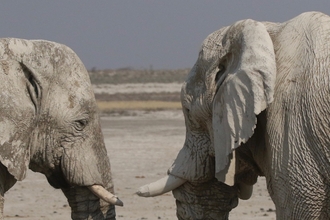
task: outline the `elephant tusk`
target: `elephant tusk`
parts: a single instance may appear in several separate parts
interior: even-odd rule
[[[151,197],[160,195],[173,190],[174,189],[185,183],[187,180],[179,178],[169,174],[161,179],[152,183],[145,185],[139,188],[136,194],[142,197]]]
[[[93,185],[88,187],[88,189],[94,194],[101,199],[111,204],[119,206],[123,206],[123,202],[116,196],[109,192],[103,187],[100,185]]]

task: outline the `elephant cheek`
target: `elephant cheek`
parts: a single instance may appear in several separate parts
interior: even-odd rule
[[[214,157],[209,155],[209,143],[207,140],[206,144],[202,144],[196,147],[196,142],[189,142],[188,144],[186,140],[185,146],[179,152],[177,157],[168,171],[168,173],[172,175],[186,180],[190,182],[205,182],[213,178],[215,174],[215,166]]]
[[[88,152],[82,148],[80,150],[76,150],[70,149],[71,150],[66,150],[62,158],[61,162],[61,166],[63,174],[70,185],[75,186],[90,186],[96,184],[100,185],[104,185],[102,179],[102,175],[100,171],[100,167],[99,166],[100,160],[94,152]],[[103,167],[104,170],[109,170],[111,169],[106,169],[106,167]],[[103,155],[106,157],[107,154]]]

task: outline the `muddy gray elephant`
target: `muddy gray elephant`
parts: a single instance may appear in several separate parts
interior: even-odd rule
[[[51,185],[62,190],[67,198],[72,211],[71,218],[76,219],[115,219],[115,210],[114,205],[122,205],[121,201],[113,194],[113,185],[110,168],[110,163],[105,146],[95,99],[88,73],[78,56],[68,47],[57,43],[40,40],[9,39],[0,39],[0,151],[0,219],[3,218],[4,195],[16,182],[24,179],[29,168],[33,171],[43,173]]]
[[[247,199],[251,196],[253,184],[257,181],[258,176],[265,176],[269,193],[276,207],[276,219],[330,219],[330,38],[330,17],[318,12],[306,12],[284,23],[259,22],[252,20],[242,20],[216,31],[208,36],[203,43],[196,63],[189,74],[182,88],[181,98],[186,127],[186,139],[183,147],[168,172],[168,176],[158,181],[140,188],[138,194],[142,196],[154,196],[172,190],[177,204],[177,215],[179,219],[227,219],[229,211],[237,205],[237,197]],[[223,182],[233,182],[233,187]]]

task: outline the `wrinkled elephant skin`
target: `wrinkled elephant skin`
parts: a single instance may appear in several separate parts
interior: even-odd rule
[[[187,183],[173,190],[173,196],[175,197],[177,206],[178,207],[177,211],[177,215],[178,219],[182,220],[187,219],[213,219],[224,220],[228,219],[229,212],[238,205],[238,201],[237,194],[237,190],[233,187],[228,186],[223,183],[214,179],[206,183],[200,184]]]
[[[113,185],[111,175],[110,163],[104,143],[95,99],[88,73],[78,56],[69,48],[57,43],[41,40],[29,40],[10,38],[0,39],[0,138],[0,188],[2,203],[4,194],[16,182],[24,179],[28,168],[44,174],[52,186],[61,189],[67,197],[72,210],[72,219],[115,219],[115,211],[114,204],[122,205],[121,201],[113,194]],[[106,204],[99,197],[106,200]]]
[[[212,33],[204,40],[197,60],[182,87],[181,98],[186,127],[186,141],[170,169],[168,173],[185,183],[172,191],[177,201],[178,219],[204,219],[219,219],[226,218],[225,212],[229,212],[232,199],[231,193],[222,198],[225,202],[220,206],[217,197],[208,191],[209,180],[216,178],[221,182],[227,182],[230,177],[235,185],[229,191],[237,189],[236,196],[246,200],[250,197],[258,176],[265,176],[269,193],[276,207],[276,219],[330,219],[330,122],[329,118],[330,112],[330,17],[320,12],[306,12],[284,23],[258,22],[250,19],[240,21]],[[220,185],[220,190],[212,189],[215,195],[221,196],[221,187],[226,187]],[[232,173],[229,168],[235,165]],[[203,194],[203,199],[197,199]]]

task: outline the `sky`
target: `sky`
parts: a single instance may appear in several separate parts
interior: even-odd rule
[[[19,0],[11,1],[1,1],[0,12],[0,37],[11,37],[29,39],[43,39],[57,42],[67,45],[75,51],[88,69],[114,69],[123,68],[146,69],[170,69],[191,68],[196,60],[201,43],[212,32],[237,21],[248,18],[261,21],[283,22],[307,11],[320,11],[330,15],[330,0],[324,0],[196,0],[102,0],[55,0],[51,1],[39,0]]]

